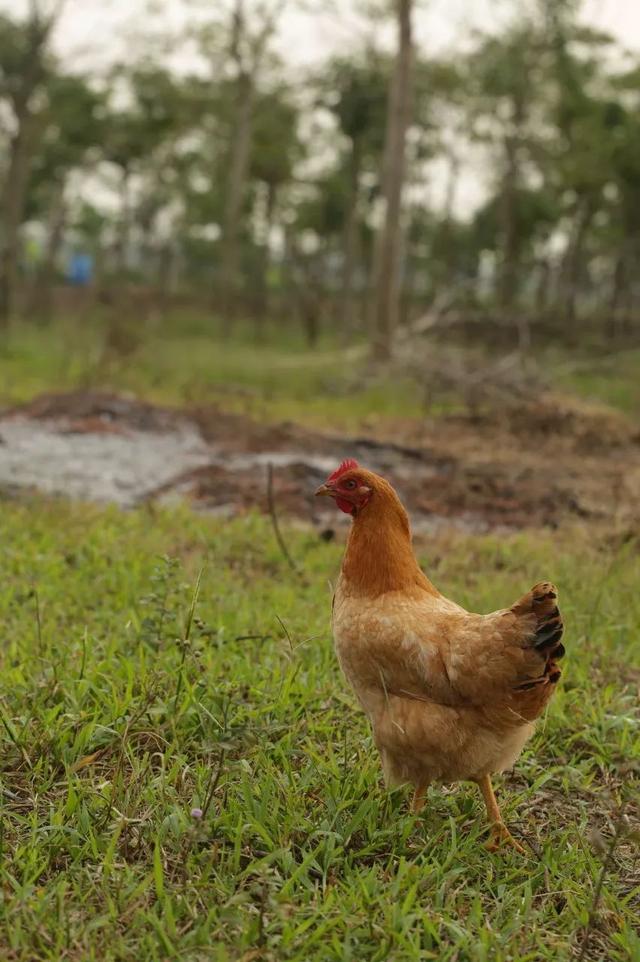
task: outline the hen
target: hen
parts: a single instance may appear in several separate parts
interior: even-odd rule
[[[391,484],[350,460],[343,462],[315,494],[333,497],[340,509],[354,517],[333,602],[332,625],[338,660],[371,724],[387,784],[410,783],[415,787],[412,808],[416,813],[422,808],[430,782],[476,781],[482,792],[491,824],[490,851],[504,843],[524,852],[505,827],[493,791],[490,775],[513,766],[550,697],[561,674],[557,661],[565,654],[561,641],[563,628],[554,585],[542,581],[510,607],[485,615],[470,613],[441,594],[420,569],[413,551],[408,516]]]

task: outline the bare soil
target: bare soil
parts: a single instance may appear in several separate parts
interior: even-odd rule
[[[267,464],[272,463],[277,511],[323,526],[336,524],[336,511],[313,498],[315,488],[343,457],[355,457],[364,465],[384,474],[398,489],[419,529],[453,525],[475,531],[560,525],[564,520],[580,518],[636,528],[640,525],[640,431],[617,413],[553,396],[484,416],[455,416],[372,426],[360,437],[347,437],[308,429],[292,423],[262,424],[212,407],[182,410],[159,407],[127,397],[91,392],[43,396],[0,415],[0,488],[11,493],[33,488],[54,494],[130,506],[146,501],[184,497],[200,509],[231,514],[253,509],[267,511]]]

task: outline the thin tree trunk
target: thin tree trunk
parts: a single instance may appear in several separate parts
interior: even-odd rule
[[[360,167],[360,154],[358,142],[354,140],[352,144],[351,155],[349,159],[349,187],[344,236],[342,288],[340,320],[341,334],[344,340],[348,340],[354,329],[354,312],[353,279],[356,263],[358,232],[358,214]]]
[[[61,182],[57,189],[50,209],[47,240],[43,259],[35,277],[31,300],[31,311],[40,321],[47,322],[51,319],[52,309],[52,289],[55,276],[57,260],[60,252],[68,212],[65,200],[65,183]]]
[[[263,60],[266,48],[286,0],[274,0],[273,4],[263,4],[261,11],[262,22],[258,31],[253,36],[247,28],[244,0],[235,0],[232,16],[230,55],[237,68],[237,102],[230,147],[226,203],[223,218],[221,269],[221,284],[224,315],[223,330],[226,334],[230,332],[237,305],[237,297],[241,287],[240,254],[240,231],[245,190],[249,172],[252,124],[257,79]],[[248,45],[249,53],[244,52]]]
[[[32,159],[38,135],[41,131],[39,119],[33,112],[32,103],[33,96],[44,76],[43,52],[55,21],[61,10],[64,0],[59,0],[48,18],[43,18],[35,4],[31,5],[31,14],[27,26],[28,47],[25,51],[19,86],[12,98],[16,129],[11,142],[7,172],[0,194],[0,328],[7,326],[14,308],[19,254],[19,231],[23,217],[25,197]]]
[[[442,220],[434,233],[431,246],[432,261],[435,265],[435,249],[439,250],[443,265],[443,270],[433,276],[431,297],[434,302],[443,288],[447,292],[455,284],[457,268],[456,250],[452,240],[452,227],[454,220],[454,208],[460,173],[460,158],[453,152],[448,154],[448,168]]]
[[[123,167],[122,171],[120,187],[120,195],[121,211],[117,242],[116,265],[117,274],[124,275],[127,270],[131,225],[131,210],[129,186],[130,184],[130,172],[127,167]]]
[[[249,166],[252,126],[252,118],[255,95],[253,78],[243,73],[238,79],[238,94],[237,111],[229,159],[229,179],[227,185],[227,196],[224,214],[223,243],[221,266],[221,273],[223,288],[224,330],[227,335],[231,328],[237,306],[237,299],[240,289],[240,255],[239,238],[242,209]]]
[[[548,260],[541,260],[538,265],[538,276],[536,281],[535,294],[535,309],[537,314],[544,315],[547,311],[548,307],[551,270]]]
[[[510,130],[504,138],[504,169],[500,210],[502,239],[501,266],[498,284],[498,300],[501,307],[508,310],[512,308],[518,294],[521,244],[521,239],[517,217],[517,193],[520,181],[520,161],[519,157],[522,130],[527,114],[527,103],[522,91],[514,91],[511,106]]]
[[[19,232],[23,217],[26,188],[28,183],[33,146],[36,136],[37,120],[27,111],[18,121],[18,128],[11,144],[9,164],[0,206],[1,217],[0,272],[0,327],[6,326],[15,308],[15,299],[19,252]]]
[[[413,55],[411,22],[412,0],[397,0],[398,48],[388,99],[382,185],[384,202],[384,220],[376,238],[373,295],[373,355],[379,359],[387,359],[392,355],[395,332],[398,322],[400,294],[400,251],[402,199],[406,161],[406,135],[409,122]]]
[[[320,276],[322,256],[318,254],[314,256],[305,255],[297,247],[295,238],[292,233],[288,231],[288,259],[290,266],[290,278],[291,288],[297,308],[297,313],[301,322],[308,346],[312,348],[316,345],[320,331],[320,320],[323,307],[323,287]]]
[[[517,293],[518,278],[519,242],[515,207],[518,176],[517,147],[514,137],[510,136],[505,139],[505,172],[502,184],[502,192],[500,208],[502,227],[502,260],[499,278],[498,300],[501,307],[506,310],[512,307]]]
[[[585,197],[579,204],[569,245],[563,259],[561,271],[561,287],[562,309],[567,319],[572,322],[576,319],[576,302],[580,280],[583,258],[584,243],[595,212],[595,206],[591,198]]]
[[[615,340],[618,336],[622,326],[620,322],[620,307],[624,290],[627,284],[626,271],[626,252],[623,245],[622,249],[617,255],[613,272],[611,289],[611,293],[608,306],[608,335],[611,340]]]
[[[265,320],[268,316],[270,304],[269,291],[269,272],[271,264],[271,254],[270,241],[277,197],[277,185],[269,182],[266,186],[266,194],[264,216],[264,233],[259,248],[259,262],[257,284],[257,299],[255,317],[255,333],[257,342],[263,340],[265,332]]]

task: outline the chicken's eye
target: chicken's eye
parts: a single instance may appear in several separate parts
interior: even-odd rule
[[[349,479],[344,483],[345,488],[346,488],[351,490],[356,488],[357,484],[357,482],[353,479]]]

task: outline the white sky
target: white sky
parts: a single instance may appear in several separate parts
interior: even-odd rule
[[[127,39],[167,29],[178,37],[182,28],[194,14],[200,18],[216,7],[216,0],[192,0],[191,6],[184,0],[153,0],[154,12],[149,16],[147,0],[66,0],[66,8],[55,35],[55,46],[69,64],[81,62],[84,69],[92,63],[103,64],[126,50]],[[281,53],[290,66],[302,66],[322,59],[332,52],[355,46],[365,34],[362,20],[357,15],[354,0],[312,0],[315,13],[299,13],[294,9],[303,5],[295,0],[289,0],[289,10],[282,16],[278,46]],[[419,0],[415,19],[416,37],[420,48],[426,53],[436,53],[462,42],[474,28],[489,29],[517,7],[517,0]],[[640,0],[583,0],[582,20],[611,33],[626,49],[640,52]],[[0,0],[0,9],[20,13],[27,9],[29,0]]]

